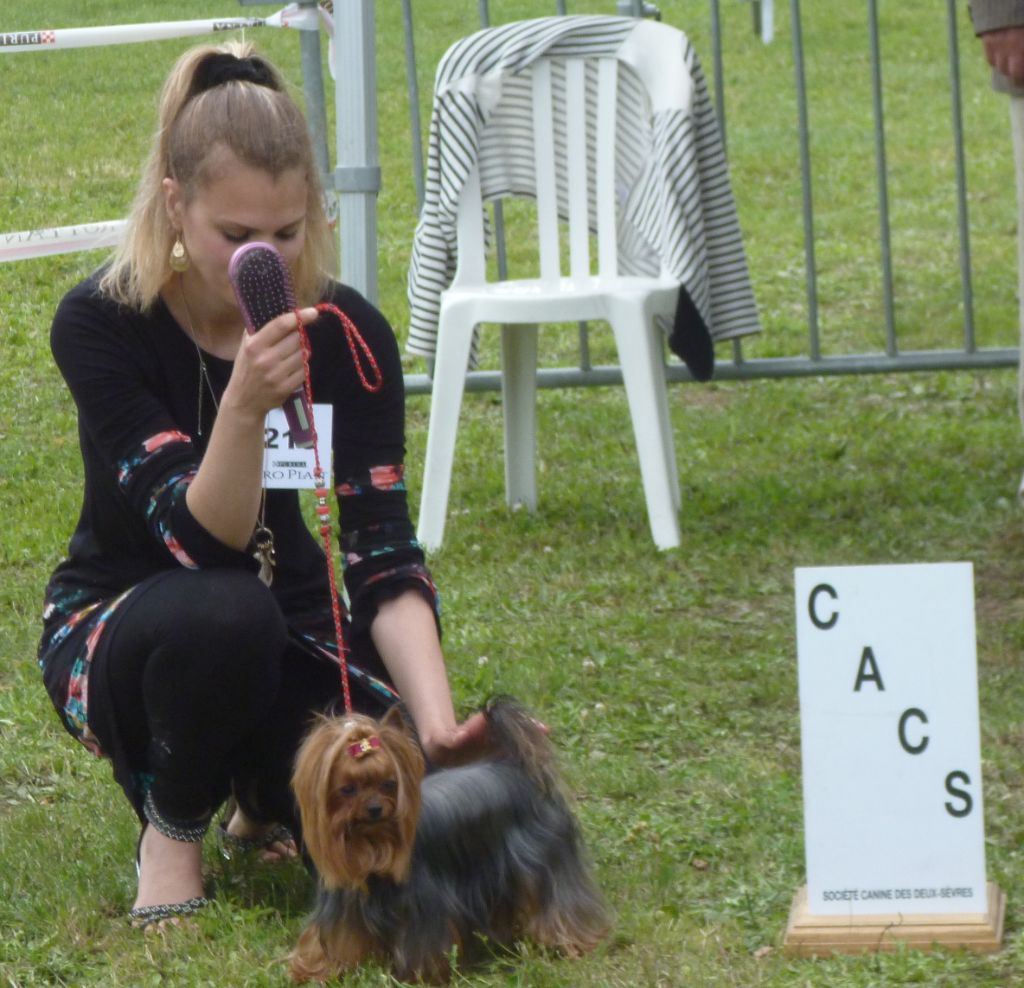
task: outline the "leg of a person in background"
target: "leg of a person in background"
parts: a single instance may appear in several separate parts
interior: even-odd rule
[[[1017,216],[1018,311],[1021,337],[1018,370],[1018,412],[1024,425],[1024,97],[1011,95],[1009,99],[1016,188]],[[1024,477],[1022,477],[1018,490],[1018,497],[1024,500]]]

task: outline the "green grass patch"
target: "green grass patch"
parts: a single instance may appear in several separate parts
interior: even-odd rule
[[[431,561],[443,595],[446,652],[459,707],[466,711],[495,691],[517,694],[551,724],[616,923],[611,940],[583,962],[565,962],[528,948],[456,985],[600,988],[751,986],[1010,985],[1024,965],[1024,943],[1017,902],[1024,875],[1020,709],[1024,709],[1024,532],[1013,495],[1023,461],[1011,371],[692,384],[670,389],[683,499],[683,548],[659,555],[650,543],[625,396],[619,388],[543,391],[539,397],[539,510],[513,513],[504,506],[500,401],[494,393],[466,395],[445,546]],[[793,584],[796,565],[948,561],[974,562],[989,876],[1010,894],[1005,947],[994,956],[916,952],[812,962],[790,960],[780,951],[790,900],[804,877]],[[102,258],[92,253],[0,266],[0,949],[0,984],[14,986],[285,985],[283,960],[300,927],[312,890],[298,867],[233,869],[207,848],[207,872],[218,901],[191,932],[153,941],[128,930],[126,916],[134,895],[134,821],[108,771],[65,737],[44,694],[34,660],[43,585],[64,550],[79,509],[81,476],[73,408],[47,352],[49,322],[59,297]],[[0,145],[0,232],[118,217],[126,211],[149,137],[158,86],[185,41],[0,57],[5,136]],[[944,21],[925,0],[909,0],[881,10],[898,324],[908,347],[958,347],[961,331]],[[878,352],[883,340],[866,16],[857,5],[804,4],[824,352]],[[753,34],[747,4],[722,4],[730,165],[766,333],[744,346],[750,356],[795,355],[806,349],[806,308],[788,10],[777,4],[778,39],[766,47]],[[1006,106],[988,89],[987,72],[960,10],[964,102],[979,343],[1016,344],[1014,205]],[[381,306],[405,337],[405,277],[415,217],[399,3],[377,4],[381,123]],[[0,31],[239,14],[226,0],[120,5],[105,1],[7,0],[0,12]],[[414,5],[425,121],[433,66],[446,46],[476,23],[476,3],[427,0]],[[710,23],[704,5],[664,2],[664,19],[689,31],[710,73]],[[409,465],[415,511],[430,403],[409,398]],[[295,35],[266,29],[253,35],[298,84],[301,80]],[[541,335],[546,362],[572,360],[574,329]],[[548,12],[554,5],[493,2],[493,22]],[[354,987],[389,984],[385,973],[369,968],[346,981]],[[610,12],[610,2],[571,3],[572,12]],[[594,350],[613,360],[606,330],[597,329]],[[497,334],[490,332],[484,356],[494,366]]]

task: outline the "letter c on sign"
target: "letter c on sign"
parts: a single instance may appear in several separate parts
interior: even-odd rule
[[[828,630],[836,625],[838,618],[838,610],[834,610],[825,620],[818,616],[816,608],[817,599],[820,594],[825,593],[834,600],[838,600],[838,595],[835,589],[827,584],[820,584],[811,591],[808,603],[809,616],[813,624],[821,630]]]
[[[901,745],[908,754],[922,754],[929,744],[929,735],[923,735],[918,745],[913,745],[909,742],[906,732],[907,723],[911,718],[915,718],[927,725],[928,719],[924,712],[916,708],[909,708],[901,715],[899,723],[899,738]]]

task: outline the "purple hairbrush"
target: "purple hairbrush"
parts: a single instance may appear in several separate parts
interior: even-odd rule
[[[276,317],[295,310],[296,303],[286,262],[280,253],[271,245],[263,242],[251,242],[240,247],[233,255],[229,263],[228,274],[248,332],[254,333]],[[304,388],[299,387],[284,401],[283,408],[290,430],[290,442],[298,448],[311,448],[314,444],[314,421]]]

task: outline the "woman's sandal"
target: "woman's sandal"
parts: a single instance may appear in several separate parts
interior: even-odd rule
[[[237,859],[257,851],[268,850],[276,843],[288,844],[295,841],[289,829],[283,825],[276,825],[263,835],[257,838],[244,837],[231,834],[228,830],[226,822],[221,822],[218,826],[216,833],[217,845],[220,853],[225,860]]]
[[[128,917],[132,928],[147,932],[155,930],[162,932],[169,925],[181,925],[181,920],[186,920],[210,903],[210,899],[202,895],[193,897],[184,902],[134,907],[129,910]],[[137,876],[141,876],[141,850],[143,838],[150,823],[160,832],[175,839],[191,842],[200,841],[206,830],[206,824],[190,828],[182,829],[173,827],[160,817],[151,801],[151,797],[147,795],[147,816],[150,822],[143,825],[138,839],[135,860]],[[153,822],[154,817],[160,821],[159,825]]]
[[[161,924],[171,921],[168,925],[178,925],[178,921],[191,916],[209,904],[210,900],[203,896],[198,896],[181,903],[155,905],[132,908],[129,912],[129,920],[133,928],[146,931],[155,926],[162,928]]]
[[[225,808],[224,813],[216,831],[216,841],[219,852],[225,860],[239,859],[255,852],[268,850],[276,843],[295,845],[294,837],[289,829],[281,824],[274,825],[266,832],[258,837],[245,837],[232,834],[227,829],[230,821],[239,807],[232,797]]]

